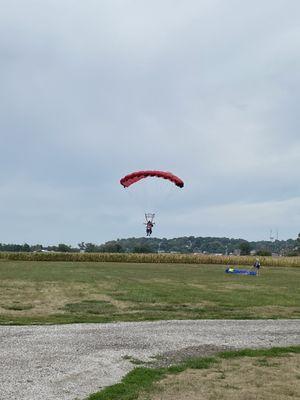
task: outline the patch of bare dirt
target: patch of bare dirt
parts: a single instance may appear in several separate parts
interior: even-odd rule
[[[208,357],[224,351],[233,350],[228,346],[218,346],[207,344],[209,345],[192,346],[175,351],[171,351],[163,353],[158,357],[154,363],[154,367],[166,367],[183,362],[189,359],[197,357]]]

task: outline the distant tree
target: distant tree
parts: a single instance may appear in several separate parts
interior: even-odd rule
[[[71,247],[65,244],[61,243],[57,246],[59,247],[57,248],[59,252],[70,252],[72,251]]]
[[[138,245],[134,247],[133,250],[134,253],[150,253],[152,252],[151,248],[147,245]]]
[[[297,238],[295,242],[296,242],[295,245],[294,251],[295,255],[300,255],[300,233],[299,233]]]
[[[78,247],[80,250],[81,251],[85,251],[86,249],[86,244],[83,242],[79,243],[78,242]]]
[[[86,243],[85,246],[85,252],[92,253],[92,252],[96,252],[98,251],[98,247],[95,244],[91,243]]]
[[[261,249],[257,251],[256,254],[256,255],[261,256],[271,256],[272,254],[271,252],[265,249]]]
[[[30,244],[25,243],[22,247],[22,251],[26,252],[30,252],[31,250],[30,246],[28,245]]]
[[[244,241],[240,243],[239,248],[241,252],[241,255],[249,255],[251,250],[251,246],[249,242],[248,241]]]
[[[40,251],[44,248],[43,247],[41,244],[35,244],[37,245],[33,245],[30,247],[31,251],[35,252]]]
[[[101,246],[99,250],[102,252],[113,253],[118,253],[123,252],[123,248],[122,248],[121,244],[120,244],[116,242],[109,242]]]
[[[164,238],[160,239],[154,237],[149,239],[144,237],[134,238],[134,237],[107,242],[101,245],[90,243],[80,242],[77,247],[71,247],[64,244],[49,246],[36,245],[30,246],[30,251],[40,251],[44,249],[49,251],[78,252],[82,250],[86,252],[155,252],[159,251],[184,253],[195,252],[222,253],[232,253],[239,248],[242,254],[248,254],[252,249],[257,252],[262,250],[283,255],[300,255],[300,233],[296,239],[278,240],[271,242],[267,240],[247,242],[246,240],[220,237],[195,237],[191,236],[168,239]],[[28,251],[28,245],[20,244],[8,244],[0,243],[0,251],[17,252]]]

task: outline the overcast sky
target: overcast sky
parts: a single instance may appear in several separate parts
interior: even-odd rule
[[[171,237],[183,235],[241,237],[250,240],[268,239],[271,229],[278,229],[279,239],[294,238],[300,233],[300,90],[300,2],[296,0],[270,0],[245,2],[238,0],[151,0],[87,0],[83,1],[51,0],[0,0],[0,138],[1,142],[0,181],[0,242],[55,244],[61,242],[76,244],[80,241],[99,243],[120,237],[143,236],[143,211],[157,212],[156,237]],[[185,181],[185,188],[179,189],[164,181],[139,182],[134,190],[124,190],[119,183],[120,178],[130,172],[142,169],[159,169],[173,172]]]

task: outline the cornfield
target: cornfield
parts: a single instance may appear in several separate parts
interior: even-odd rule
[[[0,259],[5,260],[36,261],[61,261],[84,262],[107,262],[130,263],[170,263],[193,264],[213,264],[237,266],[248,266],[253,264],[255,260],[255,256],[224,256],[193,254],[171,254],[167,253],[161,254],[154,253],[148,254],[126,253],[49,253],[34,253],[0,252]],[[300,257],[260,257],[261,266],[290,267],[300,267]]]

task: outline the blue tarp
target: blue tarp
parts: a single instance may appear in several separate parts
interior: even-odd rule
[[[224,271],[227,273],[235,274],[248,275],[257,275],[257,272],[255,271],[243,270],[232,268],[228,268]]]

